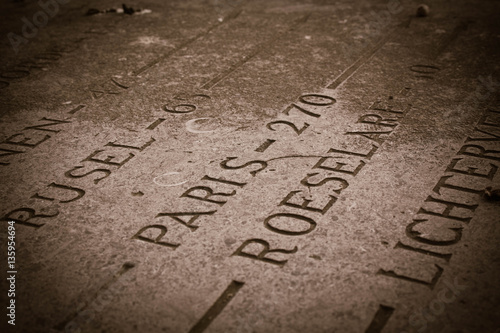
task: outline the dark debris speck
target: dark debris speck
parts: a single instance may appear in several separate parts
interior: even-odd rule
[[[87,11],[86,15],[88,16],[95,15],[101,13],[101,11],[97,9],[93,8],[91,8]]]

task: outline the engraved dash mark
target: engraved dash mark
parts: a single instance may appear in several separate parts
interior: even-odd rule
[[[257,152],[263,152],[273,144],[276,140],[268,139],[263,143],[256,149],[254,150]]]
[[[210,89],[216,85],[235,71],[240,67],[271,45],[277,40],[287,33],[294,30],[300,25],[305,23],[308,19],[311,14],[309,13],[300,18],[293,23],[292,26],[285,31],[277,35],[270,40],[265,42],[258,45],[247,55],[224,71],[220,73],[215,77],[200,87],[203,89]]]
[[[77,112],[85,107],[85,105],[79,105],[73,109],[67,113],[73,114]]]
[[[236,10],[228,15],[221,21],[211,26],[211,27],[182,43],[162,56],[145,65],[132,73],[134,77],[135,76],[139,75],[155,65],[166,59],[181,49],[185,48],[185,47],[199,39],[209,34],[213,30],[230,20],[237,18],[241,14],[241,10]]]
[[[163,118],[159,118],[149,125],[146,129],[151,130],[152,130],[162,123],[162,122],[166,120]]]
[[[379,308],[374,317],[368,328],[366,329],[365,333],[380,333],[386,324],[395,309],[391,307],[380,304]]]
[[[203,333],[210,324],[223,310],[227,305],[234,297],[244,284],[243,282],[239,282],[233,280],[226,289],[221,295],[189,332],[190,333]]]
[[[59,330],[63,330],[69,322],[70,323],[75,318],[82,312],[87,309],[90,304],[98,297],[100,293],[104,292],[124,274],[135,266],[135,264],[129,262],[125,262],[122,266],[118,272],[114,274],[112,278],[107,281],[96,293],[92,295],[92,297],[87,300],[82,307],[78,308],[78,310],[72,313],[64,320],[55,326],[54,325],[54,329]]]

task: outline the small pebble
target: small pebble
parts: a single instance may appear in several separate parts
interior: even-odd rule
[[[121,266],[126,269],[131,269],[131,268],[135,267],[135,264],[131,262],[126,262]]]
[[[430,10],[428,6],[424,4],[420,4],[417,9],[417,17],[425,17],[429,15],[429,12]]]
[[[93,8],[91,8],[87,11],[86,15],[88,16],[95,15],[101,13],[101,11],[97,9]]]

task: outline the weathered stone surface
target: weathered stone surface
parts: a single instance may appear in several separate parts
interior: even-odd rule
[[[500,328],[499,256],[500,202],[484,190],[500,188],[500,132],[498,3],[431,2],[429,16],[417,17],[418,1],[183,1],[127,3],[142,12],[84,15],[91,7],[103,11],[121,5],[111,2],[47,2],[13,1],[2,5],[0,85],[1,125],[0,141],[2,269],[1,298],[4,309],[15,300],[15,327],[6,315],[0,324],[4,332],[498,332]],[[22,28],[43,17],[41,3],[49,3],[46,26]],[[11,241],[15,240],[15,263],[7,252]]]

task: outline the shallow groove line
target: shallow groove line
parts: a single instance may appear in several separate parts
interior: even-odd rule
[[[232,280],[226,289],[221,295],[189,332],[190,333],[203,333],[210,324],[223,310],[245,283]]]
[[[331,84],[326,87],[329,89],[335,89],[339,86],[350,77],[365,63],[370,60],[373,55],[381,48],[385,45],[388,40],[402,27],[406,27],[408,25],[405,23],[400,24],[394,29],[386,35],[376,44],[365,52],[350,66],[334,80]]]
[[[290,158],[328,158],[333,156],[328,156],[310,155],[286,155],[288,156],[283,156],[270,159],[265,162],[268,162],[281,159]]]
[[[437,59],[448,46],[453,43],[453,41],[457,38],[460,33],[467,30],[468,28],[469,22],[467,21],[462,21],[456,26],[450,35],[442,44],[438,49],[432,58],[433,60]]]
[[[306,22],[311,14],[312,13],[308,13],[294,22],[291,27],[281,33],[280,33],[270,40],[260,44],[256,46],[254,50],[237,62],[232,65],[227,69],[219,74],[208,82],[201,86],[202,89],[210,89],[216,85],[221,81],[227,77],[236,70],[247,62],[266,49],[273,43],[284,35],[291,31],[292,31],[302,24]]]
[[[391,316],[395,309],[391,307],[380,304],[379,303],[379,308],[376,313],[372,321],[369,326],[366,330],[365,333],[380,333],[384,327]]]
[[[153,130],[154,129],[164,121],[167,119],[163,118],[158,118],[158,119],[149,125],[146,129],[151,130]]]
[[[223,24],[231,20],[237,18],[241,14],[242,10],[236,10],[226,16],[222,21],[215,24],[206,30],[189,39],[173,49],[169,51],[164,55],[158,58],[138,69],[133,72],[133,76],[136,76],[144,72],[155,65],[171,56],[176,52],[184,48],[190,44],[203,37],[209,34],[209,33]]]
[[[106,290],[115,282],[125,273],[136,266],[129,262],[123,264],[119,271],[113,275],[113,277],[106,282],[94,295],[85,302],[83,306],[76,311],[72,313],[64,320],[55,326],[54,325],[54,329],[61,330],[65,328],[68,323],[69,323],[91,304],[96,298],[97,300],[98,295]]]

